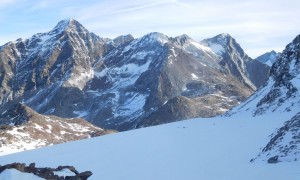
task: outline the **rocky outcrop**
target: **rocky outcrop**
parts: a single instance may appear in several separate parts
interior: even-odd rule
[[[255,59],[271,67],[275,62],[280,55],[280,53],[278,53],[273,50],[270,52],[268,52],[261,55],[256,58]]]
[[[267,80],[269,76],[269,72],[270,68],[266,65],[257,60],[251,59],[244,51],[234,38],[233,38],[228,34],[221,34],[212,38],[206,39],[201,42],[211,48],[215,53],[219,55],[221,59],[220,64],[226,68],[229,74],[231,74],[237,78],[243,83],[250,88],[255,90],[262,86]]]
[[[29,164],[27,167],[25,163],[11,163],[13,164],[8,164],[1,166],[0,164],[0,174],[7,169],[15,169],[21,172],[27,173],[31,173],[37,176],[45,179],[54,180],[87,180],[91,175],[92,177],[92,172],[90,171],[85,171],[80,173],[72,166],[59,166],[56,168],[51,168],[47,167],[43,168],[37,168],[34,163]],[[66,171],[65,170],[69,171],[69,173],[74,175],[68,175],[64,176],[56,175],[62,171]]]
[[[277,58],[276,62],[272,66],[270,72],[270,77],[265,85],[257,91],[246,101],[239,106],[230,111],[227,115],[240,115],[240,113],[252,116],[262,116],[266,115],[266,118],[271,118],[267,116],[274,113],[274,122],[277,119],[282,117],[276,117],[276,114],[286,113],[286,117],[293,117],[290,119],[281,119],[286,121],[283,127],[280,128],[273,133],[270,140],[255,159],[256,160],[268,161],[271,163],[283,161],[293,161],[299,159],[300,150],[299,146],[300,142],[299,138],[300,120],[300,115],[299,111],[300,107],[300,66],[300,35],[298,35],[292,42],[288,44],[281,54]]]
[[[95,126],[82,119],[78,118],[69,119],[67,118],[61,118],[54,116],[41,115],[25,105],[21,104],[16,104],[9,109],[4,113],[0,115],[0,155],[27,150],[50,145],[93,137],[108,134],[113,133],[116,131],[105,130],[101,128]]]
[[[256,159],[266,160],[267,158],[269,163],[274,163],[282,161],[296,161],[300,159],[300,113],[298,113],[290,120],[286,121],[283,127],[279,128],[276,132],[271,135],[271,138],[267,145],[263,148],[261,153],[258,155]]]

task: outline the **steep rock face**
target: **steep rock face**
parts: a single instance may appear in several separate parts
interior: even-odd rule
[[[206,45],[212,49],[216,54],[220,56],[221,59],[220,64],[226,68],[230,74],[236,77],[241,81],[247,86],[255,90],[260,87],[265,83],[268,78],[269,72],[269,67],[256,60],[251,59],[244,51],[236,41],[235,39],[228,34],[221,34],[212,38],[206,39],[201,42],[202,44]]]
[[[94,101],[84,107],[92,107],[96,110],[86,109],[81,110],[81,112],[94,112],[83,117],[87,119],[98,119],[92,122],[108,128],[116,127],[120,130],[124,130],[169,122],[181,119],[196,117],[210,117],[222,113],[243,100],[252,93],[252,89],[246,87],[234,77],[224,74],[225,69],[220,64],[216,54],[208,48],[198,43],[185,35],[174,38],[170,38],[160,33],[151,33],[131,42],[126,46],[121,46],[111,51],[105,56],[101,66],[95,70],[95,76],[88,84],[89,90],[85,91],[99,97],[99,101]],[[172,106],[174,110],[167,112],[164,110],[165,106]],[[178,105],[176,99],[182,99],[186,99]],[[179,106],[188,106],[185,110]],[[163,119],[169,113],[169,118]],[[177,113],[181,114],[180,116],[174,115]],[[210,101],[206,99],[215,99]],[[152,117],[156,117],[155,121]]]
[[[283,111],[289,111],[294,106],[299,107],[300,103],[299,101],[300,97],[299,91],[300,89],[300,85],[299,81],[300,77],[300,62],[299,64],[300,58],[299,54],[300,50],[300,36],[297,36],[286,48],[278,59],[274,64],[271,69],[271,77],[268,83],[272,84],[272,88],[267,95],[262,98],[257,105],[257,109],[255,114],[261,114],[269,110],[273,111],[285,105]]]
[[[221,114],[247,98],[256,88],[248,77],[252,66],[243,66],[242,64],[254,64],[261,66],[255,62],[245,61],[240,57],[249,58],[232,37],[222,37],[221,45],[226,55],[221,56],[212,45],[206,46],[195,41],[186,35],[182,35],[174,38],[168,37],[160,33],[150,33],[136,40],[130,35],[120,36],[112,40],[99,37],[89,32],[76,20],[70,19],[62,21],[50,32],[37,34],[30,39],[11,42],[3,46],[0,51],[2,73],[0,79],[1,86],[0,91],[2,95],[0,99],[2,102],[0,112],[5,112],[13,104],[21,101],[39,113],[55,115],[64,118],[84,118],[96,125],[111,129],[125,130],[173,121],[181,119],[196,117],[209,117]],[[165,114],[162,112],[171,112],[170,116],[164,120]],[[226,59],[225,56],[233,56],[233,59]],[[186,106],[185,110],[179,106]],[[235,74],[234,69],[239,69]]]
[[[85,86],[86,81],[93,76],[92,64],[106,51],[106,43],[108,40],[100,38],[92,33],[90,33],[78,22],[72,19],[60,21],[54,29],[47,33],[40,33],[35,35],[31,38],[25,40],[19,39],[15,42],[11,42],[3,46],[0,52],[1,62],[0,66],[3,72],[0,82],[2,86],[1,90],[2,94],[0,101],[3,103],[19,98],[23,98],[26,103],[33,107],[38,105],[42,107],[36,107],[34,108],[38,110],[43,107],[41,106],[42,99],[28,99],[25,97],[33,97],[38,91],[40,96],[56,91],[61,87],[75,87],[81,89]]]
[[[274,114],[274,120],[277,120],[276,113],[281,114],[285,113],[287,117],[291,115],[295,116],[290,119],[288,119],[284,126],[278,130],[274,132],[269,143],[264,147],[262,151],[256,159],[272,162],[284,161],[286,160],[290,161],[299,158],[300,151],[299,150],[299,131],[299,119],[300,99],[300,95],[299,91],[300,87],[300,46],[300,35],[298,35],[291,43],[287,45],[284,51],[280,55],[272,66],[269,79],[265,86],[252,95],[249,99],[239,106],[230,111],[227,115],[238,115],[241,113],[248,113],[253,116],[265,115],[270,114]]]
[[[299,108],[300,104],[300,95],[299,93],[300,85],[299,81],[300,77],[299,69],[300,65],[299,61],[300,43],[300,38],[298,35],[291,43],[287,45],[285,49],[278,58],[271,68],[270,73],[270,77],[264,87],[259,90],[240,106],[235,108],[227,114],[234,114],[238,112],[247,111],[251,111],[252,116],[260,115],[277,111],[278,112],[288,112]]]
[[[105,130],[95,126],[89,123],[84,120],[79,118],[69,119],[65,119],[54,116],[48,116],[39,114],[33,110],[26,106],[22,104],[16,104],[2,114],[0,116],[0,154],[4,154],[27,150],[49,145],[55,144],[98,136],[113,133],[114,131]]]
[[[260,62],[265,64],[271,67],[273,63],[277,60],[277,57],[280,56],[280,53],[278,53],[273,50],[270,52],[268,52],[263,54],[256,58],[256,60],[260,61]]]

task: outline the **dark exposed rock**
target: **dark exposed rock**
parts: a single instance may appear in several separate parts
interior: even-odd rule
[[[0,153],[4,152],[5,153],[10,153],[2,149],[10,148],[10,151],[18,151],[27,150],[24,145],[20,145],[19,141],[22,142],[33,143],[36,148],[52,144],[55,144],[82,139],[99,136],[116,132],[116,131],[105,130],[95,126],[88,122],[83,119],[77,118],[62,118],[54,116],[42,115],[36,112],[30,108],[23,104],[15,104],[9,109],[7,111],[0,115]],[[14,129],[16,133],[11,133]],[[5,125],[1,125],[2,123]]]
[[[275,110],[288,100],[295,99],[299,94],[299,90],[295,81],[300,73],[299,69],[300,67],[300,58],[299,54],[300,50],[300,34],[293,41],[293,42],[287,45],[285,50],[281,54],[271,68],[270,74],[271,78],[274,82],[272,87],[266,96],[261,99],[257,105],[257,110],[254,114],[263,114],[266,110],[271,109]],[[296,101],[292,102],[290,106],[293,106],[300,103]]]
[[[87,171],[80,173],[76,175],[78,177],[82,179],[83,180],[85,180],[92,175],[92,172],[90,171]]]
[[[270,158],[269,158],[267,162],[270,163],[278,163],[278,160],[279,156],[275,156]]]
[[[78,174],[80,173],[74,168],[76,167],[72,166],[59,166],[55,169],[58,171],[60,171],[64,169],[68,169],[77,175]]]
[[[262,152],[257,156],[261,158],[273,156],[274,157],[269,158],[268,162],[274,160],[274,161],[278,159],[278,157],[284,158],[284,159],[289,161],[293,161],[300,158],[300,153],[299,149],[300,145],[300,112],[299,112],[291,119],[285,122],[284,126],[280,128],[274,133],[273,133],[271,137],[272,137],[268,143],[262,150]],[[273,155],[276,154],[276,156]]]
[[[47,167],[43,168],[37,168],[35,167],[35,163],[31,163],[29,166],[25,166],[27,165],[23,163],[11,163],[13,164],[9,164],[2,166],[0,164],[0,173],[7,169],[15,169],[21,172],[30,173],[35,174],[35,175],[45,179],[52,180],[87,180],[92,174],[92,172],[90,171],[85,171],[80,173],[72,166],[59,166],[56,168],[51,168]],[[63,169],[67,169],[73,172],[75,174],[72,176],[66,176],[66,177],[55,175],[55,171],[56,172],[63,170]]]
[[[267,80],[269,76],[269,72],[270,68],[266,65],[256,60],[251,59],[244,51],[234,38],[233,38],[228,34],[221,34],[212,38],[203,40],[202,43],[207,45],[214,50],[214,46],[219,46],[216,53],[221,57],[220,64],[226,68],[229,73],[236,77],[246,85],[250,88],[257,89],[263,85]],[[220,48],[221,47],[224,49],[220,50]]]

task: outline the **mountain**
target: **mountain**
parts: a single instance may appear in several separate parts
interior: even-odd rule
[[[272,134],[270,140],[256,159],[265,160],[265,161],[273,157],[278,157],[277,161],[294,160],[299,158],[300,151],[299,148],[299,137],[297,133],[299,129],[300,95],[300,70],[299,72],[300,64],[300,59],[299,55],[300,51],[300,35],[298,35],[291,43],[287,45],[284,51],[278,57],[275,63],[271,66],[270,77],[265,86],[255,93],[245,102],[226,114],[236,116],[246,112],[248,116],[262,116],[268,114],[273,114],[274,121],[275,120],[279,119],[281,114],[285,115],[285,117],[280,117],[286,121],[286,123]]]
[[[70,119],[65,119],[54,116],[48,116],[39,114],[28,107],[22,104],[15,104],[12,108],[8,110],[4,113],[0,115],[0,143],[0,154],[2,155],[20,151],[28,150],[60,143],[93,137],[108,134],[115,132],[102,129],[91,124],[82,119],[78,118]]]
[[[258,61],[250,59],[232,37],[225,35],[205,41],[208,45],[212,41],[225,49],[221,55],[212,46],[206,46],[185,35],[172,38],[160,33],[150,33],[136,40],[130,35],[120,36],[114,39],[102,38],[90,32],[74,19],[69,19],[58,22],[54,29],[46,33],[39,33],[26,40],[19,39],[6,44],[0,48],[0,67],[1,71],[0,84],[0,100],[1,104],[0,113],[10,109],[13,104],[21,102],[41,114],[52,115],[64,118],[83,118],[98,126],[110,129],[125,130],[165,123],[195,117],[212,117],[223,113],[243,101],[265,82],[269,69]]]
[[[272,50],[273,51],[269,52],[263,54],[256,58],[256,60],[260,61],[260,62],[265,64],[271,67],[274,62],[276,61],[278,55],[279,57],[280,53],[278,53]]]
[[[221,57],[220,64],[228,70],[230,74],[236,77],[247,86],[255,90],[262,86],[268,78],[269,67],[266,65],[262,65],[262,63],[256,60],[251,59],[244,51],[234,38],[233,38],[228,34],[223,33],[212,38],[206,39],[200,42],[203,44],[211,48],[213,52],[214,52]]]

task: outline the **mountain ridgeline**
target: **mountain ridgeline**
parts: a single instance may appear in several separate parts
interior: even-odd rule
[[[273,118],[275,122],[280,118],[286,121],[284,125],[273,133],[270,140],[254,160],[261,160],[273,163],[283,161],[295,161],[300,159],[300,137],[299,133],[300,121],[300,50],[300,35],[298,35],[292,42],[287,45],[283,52],[277,55],[277,59],[272,66],[270,72],[270,76],[266,84],[257,91],[246,101],[226,114],[231,116],[234,115],[239,116],[244,113],[249,113],[245,116],[258,116],[274,114]],[[280,115],[285,115],[282,117],[277,117],[276,113]]]
[[[130,35],[120,36],[115,39],[102,38],[90,32],[74,19],[62,20],[50,31],[46,33],[39,33],[26,40],[20,39],[6,44],[0,47],[0,67],[1,71],[0,82],[0,113],[4,113],[19,102],[44,115],[53,115],[63,118],[83,118],[95,125],[110,129],[127,130],[197,117],[212,117],[223,113],[245,100],[257,89],[265,83],[269,75],[269,66],[250,58],[243,50],[233,37],[227,34],[220,34],[215,37],[198,42],[185,35],[178,36],[173,38],[160,33],[149,33],[142,37],[135,39]]]

